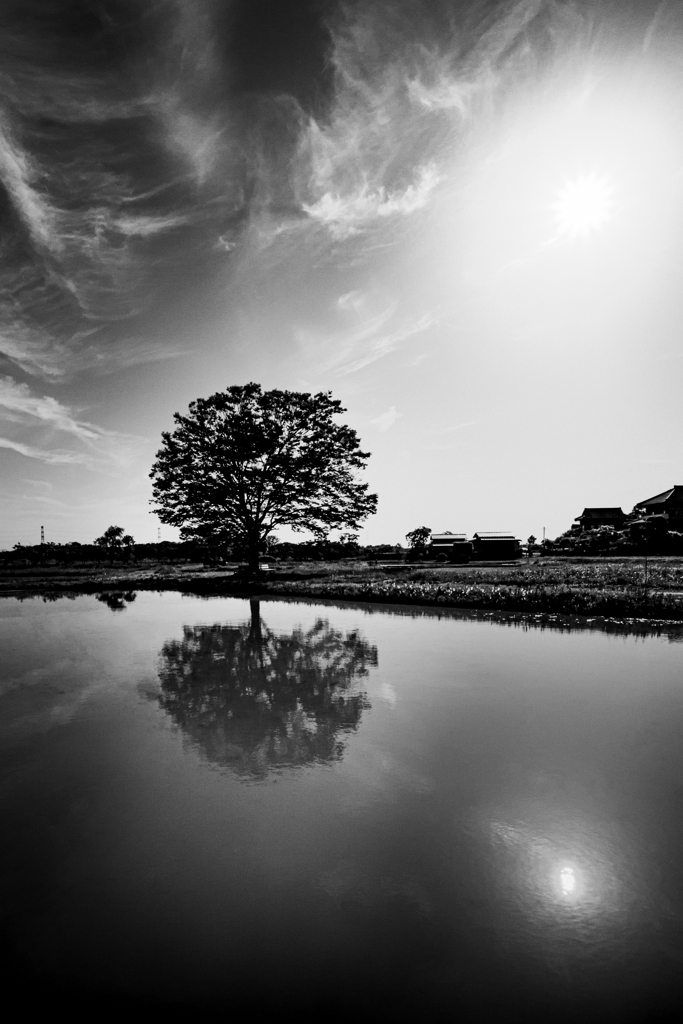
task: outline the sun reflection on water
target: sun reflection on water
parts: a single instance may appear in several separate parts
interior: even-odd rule
[[[591,929],[611,929],[617,919],[627,912],[629,903],[615,859],[613,844],[607,836],[574,820],[571,838],[566,827],[552,826],[549,821],[544,828],[518,820],[513,824],[494,819],[489,821],[488,830],[493,843],[489,848],[495,873],[499,878],[503,875],[507,878],[509,897],[524,915],[541,927],[541,922],[561,922],[582,929],[590,922]]]
[[[577,880],[575,870],[572,866],[565,866],[560,869],[559,876],[560,885],[563,895],[568,896],[575,895],[577,888]]]

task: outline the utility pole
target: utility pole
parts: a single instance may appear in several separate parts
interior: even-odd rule
[[[644,548],[645,552],[644,559],[644,583],[646,587],[648,583],[648,539],[646,534],[644,540]]]
[[[41,538],[40,542],[42,546],[45,543],[44,532],[44,526],[41,525]]]

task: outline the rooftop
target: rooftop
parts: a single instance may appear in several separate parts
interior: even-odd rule
[[[673,487],[650,498],[637,502],[635,506],[636,508],[645,506],[665,504],[670,498],[674,498],[674,504],[683,504],[683,485],[674,485]]]
[[[516,539],[514,535],[508,532],[481,532],[481,531],[474,534],[473,536],[479,539],[488,540],[514,540]]]
[[[617,517],[625,517],[625,514],[621,508],[622,507],[585,507],[580,518]]]

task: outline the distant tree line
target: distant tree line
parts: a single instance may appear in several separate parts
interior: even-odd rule
[[[166,564],[173,563],[197,563],[213,565],[246,561],[247,553],[241,545],[212,540],[164,541],[153,543],[137,543],[119,527],[109,527],[102,536],[92,543],[71,542],[60,544],[52,542],[34,545],[16,544],[12,550],[0,552],[0,565],[9,568],[63,566],[121,565],[149,562]],[[371,545],[360,545],[355,534],[346,534],[337,539],[319,539],[296,543],[272,541],[263,549],[262,557],[263,561],[335,561],[343,559],[394,559],[405,554],[399,546],[387,544]]]
[[[201,555],[194,545],[187,543],[164,541],[157,543],[129,543],[112,549],[96,543],[82,543],[74,541],[61,544],[50,542],[33,545],[16,544],[12,550],[0,552],[0,566],[13,567],[29,566],[33,567],[50,566],[81,566],[119,563],[124,564],[143,561],[168,562],[185,562],[201,560]]]

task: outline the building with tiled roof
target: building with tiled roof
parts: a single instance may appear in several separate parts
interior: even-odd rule
[[[634,513],[641,515],[664,515],[673,527],[671,520],[676,520],[676,526],[683,526],[683,485],[675,485],[667,490],[637,503],[634,507]]]
[[[580,516],[575,519],[576,525],[572,528],[582,530],[595,529],[601,526],[612,526],[616,528],[621,528],[625,523],[627,516],[620,507],[586,507]]]

